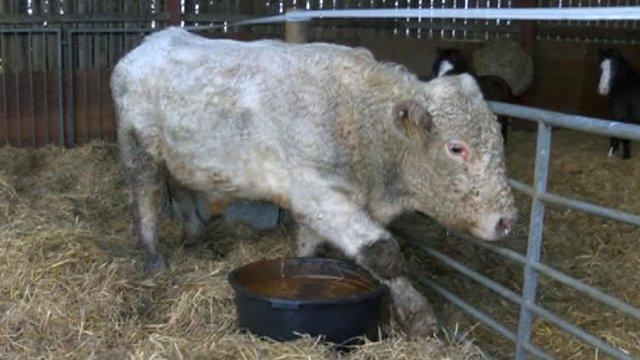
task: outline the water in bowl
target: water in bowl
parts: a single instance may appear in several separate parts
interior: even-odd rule
[[[250,282],[245,285],[248,290],[255,293],[269,297],[291,300],[295,299],[306,300],[330,300],[362,294],[371,291],[371,286],[351,279],[340,279],[332,277],[273,277],[275,278],[261,279],[260,281]]]

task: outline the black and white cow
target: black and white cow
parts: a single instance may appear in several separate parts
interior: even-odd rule
[[[607,96],[609,101],[612,116],[614,120],[622,122],[640,124],[640,73],[634,69],[630,63],[616,49],[608,49],[600,52],[600,79],[598,89],[598,93],[603,96]],[[623,145],[623,159],[629,159],[631,156],[630,141],[613,137],[610,140],[610,146],[608,156],[612,156],[619,147],[621,142]]]

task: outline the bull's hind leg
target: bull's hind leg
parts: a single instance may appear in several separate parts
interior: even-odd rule
[[[158,252],[157,247],[157,232],[161,210],[165,202],[165,193],[164,172],[160,165],[154,161],[152,157],[144,151],[132,132],[120,137],[121,154],[126,168],[127,168],[133,197],[133,215],[135,232],[139,243],[147,258],[147,271],[156,272],[166,267],[166,262]]]
[[[200,243],[203,237],[207,223],[211,217],[210,212],[204,212],[199,209],[198,198],[198,193],[188,189],[172,178],[168,178],[168,193],[174,215],[183,223],[183,239],[185,246],[190,247],[194,246]]]

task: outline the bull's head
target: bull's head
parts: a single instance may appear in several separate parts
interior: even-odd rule
[[[398,164],[402,186],[408,196],[407,202],[410,207],[435,219],[446,227],[468,231],[484,240],[496,240],[505,236],[514,229],[516,221],[516,210],[512,193],[507,183],[503,144],[498,123],[494,114],[489,110],[475,81],[470,75],[464,75],[439,78],[425,84],[423,94],[417,98],[399,101],[392,110],[393,126],[401,140],[401,156]]]

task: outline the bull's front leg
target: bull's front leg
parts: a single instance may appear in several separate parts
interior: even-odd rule
[[[297,257],[312,257],[317,255],[317,251],[319,246],[327,241],[315,231],[309,227],[303,224],[298,224],[297,237],[296,236],[297,246]]]
[[[436,317],[431,307],[426,300],[411,284],[403,274],[403,260],[399,246],[389,233],[380,225],[370,218],[368,214],[342,194],[330,190],[331,186],[322,186],[315,182],[314,186],[303,186],[292,199],[292,209],[299,223],[315,231],[320,236],[352,258],[390,288],[392,298],[399,321],[410,337],[422,337],[431,335],[438,330]]]
[[[428,336],[438,331],[437,319],[432,308],[423,295],[417,291],[403,274],[403,259],[398,244],[390,237],[381,239],[363,247],[357,255],[356,260],[359,264],[368,269],[389,287],[398,319],[408,335],[414,338]]]

